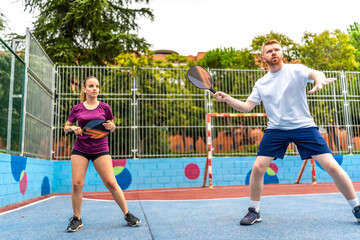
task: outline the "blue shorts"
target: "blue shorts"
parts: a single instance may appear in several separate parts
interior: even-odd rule
[[[328,146],[326,142],[320,133],[317,127],[311,127],[309,128],[303,128],[291,130],[269,129],[265,130],[265,133],[261,141],[257,155],[258,156],[265,156],[283,159],[287,149],[288,145],[292,142],[297,146],[299,152],[302,159],[308,159],[315,155],[327,153],[332,153]]]

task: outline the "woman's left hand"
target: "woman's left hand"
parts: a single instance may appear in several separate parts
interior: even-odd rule
[[[106,129],[111,131],[111,132],[115,130],[115,125],[112,121],[108,120],[107,121],[103,123],[103,125]]]

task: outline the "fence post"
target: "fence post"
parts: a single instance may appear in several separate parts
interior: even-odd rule
[[[30,32],[29,28],[26,28],[26,38],[25,57],[25,66],[26,64],[25,71],[25,75],[23,91],[23,108],[22,113],[23,111],[22,118],[22,125],[21,132],[22,130],[21,139],[21,156],[24,156],[25,146],[25,136],[27,112],[26,108],[27,102],[27,96],[28,76],[28,71],[30,55]]]
[[[205,97],[205,114],[210,113],[212,113],[212,104],[211,99],[212,101],[210,91],[204,91]],[[207,68],[207,70],[210,74],[211,69],[209,68]]]
[[[54,159],[51,157],[55,156],[53,155],[54,151],[53,149],[54,131],[54,124],[55,112],[54,110],[56,105],[55,104],[55,80],[57,72],[56,71],[56,67],[57,66],[53,65],[52,72],[52,91],[53,89],[52,96],[52,101],[53,99],[52,106],[52,111],[53,113],[51,117],[51,130],[49,142],[49,159],[52,160]]]
[[[352,141],[352,134],[351,115],[351,111],[349,111],[349,103],[347,97],[348,97],[348,93],[347,80],[346,75],[344,71],[341,71],[341,76],[340,78],[342,87],[342,91],[344,98],[344,112],[345,122],[346,132],[348,147],[349,154],[352,154],[353,150]]]
[[[137,128],[138,130],[137,121],[137,117],[136,119],[137,113],[137,101],[136,96],[137,88],[136,84],[137,80],[137,75],[135,67],[133,67],[130,74],[133,75],[132,80],[133,78],[131,90],[133,99],[132,107],[133,115],[132,127],[133,139],[132,150],[134,159],[137,158],[138,154],[137,141]]]
[[[11,62],[11,69],[10,82],[9,91],[10,89],[9,95],[9,99],[8,116],[7,135],[7,150],[11,150],[11,141],[12,121],[13,103],[13,95],[14,81],[15,63],[15,57],[12,53]],[[15,49],[15,39],[13,39],[12,44],[12,48]]]

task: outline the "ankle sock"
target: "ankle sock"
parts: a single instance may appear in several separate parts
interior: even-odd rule
[[[259,212],[260,202],[261,201],[250,201],[250,207],[256,208],[254,209],[256,210],[254,211]]]
[[[357,206],[359,205],[359,200],[357,197],[351,200],[347,200],[352,209],[353,209]]]

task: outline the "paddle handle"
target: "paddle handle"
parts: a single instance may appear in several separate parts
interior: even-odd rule
[[[70,130],[66,132],[66,135],[71,135],[76,133],[72,130]],[[86,130],[86,128],[84,128],[83,131],[84,133]]]
[[[65,133],[68,135],[75,134],[73,130],[70,130]]]
[[[209,91],[210,91],[215,94],[216,92],[216,90],[215,90],[211,87],[210,86]]]

